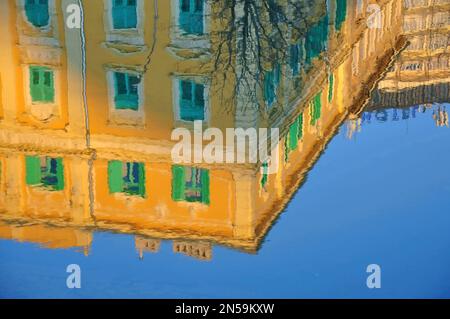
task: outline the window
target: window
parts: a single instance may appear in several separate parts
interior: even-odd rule
[[[129,162],[113,161],[108,162],[108,178],[109,190],[111,194],[118,193],[122,193],[127,195],[145,197],[146,193],[145,186],[145,166],[143,163]]]
[[[279,65],[277,63],[271,71],[265,71],[264,76],[264,99],[266,103],[268,106],[272,106],[276,99],[276,94],[278,86],[280,82],[281,74],[281,69]]]
[[[116,109],[126,109],[133,110],[137,111],[139,107],[139,92],[140,76],[131,74],[119,72],[114,72],[115,90],[114,103]]]
[[[313,59],[317,58],[322,52],[326,50],[328,39],[328,24],[329,18],[327,13],[321,20],[308,29],[305,40],[305,49],[306,53],[305,60],[306,65],[310,65]]]
[[[200,83],[195,82],[192,80],[179,80],[179,97],[180,119],[184,121],[188,121],[205,120],[205,85]]]
[[[334,93],[334,75],[332,74],[330,74],[329,79],[328,96],[328,102],[331,103],[333,99]]]
[[[344,22],[345,22],[347,14],[347,0],[337,0],[336,7],[335,27],[335,28],[338,32],[342,27]]]
[[[322,93],[320,92],[314,97],[312,102],[311,103],[310,109],[311,121],[311,125],[314,126],[316,125],[321,116],[322,102]]]
[[[187,34],[202,35],[204,32],[204,0],[179,0],[179,27],[181,31]]]
[[[268,174],[268,163],[266,162],[265,161],[262,165],[263,171],[261,179],[261,186],[264,190],[267,184],[269,175]]]
[[[46,27],[49,23],[49,0],[25,0],[25,11],[27,18],[30,23],[36,27]]]
[[[180,166],[176,165],[172,167],[172,197],[174,201],[198,202],[209,205],[210,203],[210,188],[209,190],[210,179],[208,170],[192,167]]]
[[[290,65],[292,72],[293,75],[295,76],[299,74],[300,68],[299,70],[300,58],[300,52],[299,45],[297,44],[291,44],[290,47]]]
[[[291,125],[288,133],[285,140],[285,159],[287,160],[290,152],[295,150],[298,146],[298,142],[303,138],[303,114],[300,114],[298,118]]]
[[[33,156],[26,156],[26,181],[27,185],[34,186],[41,186],[47,188],[51,190],[60,191],[64,189],[64,173],[63,162],[62,158],[39,157]]]
[[[113,2],[112,12],[113,24],[114,29],[132,29],[137,28],[137,9],[136,4],[137,0],[112,0]]]
[[[29,70],[30,70],[30,91],[31,99],[33,103],[53,103],[55,94],[54,83],[54,75],[53,71],[49,68],[45,67],[32,66]]]

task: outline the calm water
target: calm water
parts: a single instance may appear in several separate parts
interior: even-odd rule
[[[65,27],[66,41],[58,68],[45,59],[48,44],[39,42],[40,58],[10,49],[16,44],[3,44],[2,64],[9,66],[0,75],[0,167],[0,298],[450,298],[450,158],[448,113],[450,106],[449,2],[440,1],[433,26],[426,29],[431,38],[420,38],[424,30],[410,27],[429,14],[426,9],[411,9],[408,1],[383,1],[381,28],[372,28],[373,18],[364,30],[356,31],[356,17],[366,18],[367,1],[333,1],[310,4],[302,0],[313,20],[287,57],[275,50],[275,60],[289,59],[278,80],[273,54],[267,62],[274,66],[262,71],[262,95],[253,95],[259,84],[238,83],[238,75],[225,82],[242,90],[230,100],[213,89],[223,84],[214,80],[232,69],[211,71],[208,82],[198,75],[208,68],[208,49],[214,58],[217,42],[212,41],[212,49],[193,48],[169,32],[170,4],[160,4],[159,39],[148,63],[149,73],[137,66],[151,46],[152,23],[146,22],[144,40],[147,47],[121,39],[121,32],[99,30],[103,9],[100,3],[85,6],[85,41]],[[207,165],[186,169],[180,196],[169,148],[161,150],[174,127],[188,127],[196,117],[222,129],[227,125],[281,128],[281,168],[266,180],[259,170],[261,163],[250,169],[237,166]],[[24,24],[18,7],[5,0],[1,32],[11,36],[43,37]],[[199,35],[218,26],[181,14],[179,29]],[[381,289],[368,289],[366,267],[374,263],[381,267]],[[67,265],[78,264],[81,270],[81,289],[67,289]],[[66,87],[60,73],[51,73],[51,82],[40,82],[32,70],[40,64],[39,73],[67,67],[67,76],[72,79]],[[240,46],[230,53],[248,81],[254,75],[246,73]],[[27,15],[30,23],[56,26],[41,16]],[[259,110],[253,114],[240,111],[243,99]],[[14,68],[22,62],[31,67],[28,78]],[[36,93],[32,88],[42,83],[54,93]],[[152,22],[154,6],[137,18]],[[116,39],[103,42],[104,33]],[[325,44],[311,45],[309,37]],[[103,69],[117,70],[103,77]],[[292,56],[298,57],[298,65],[292,66]],[[26,94],[40,103],[27,102]],[[369,97],[366,88],[375,87]],[[220,105],[228,112],[216,111]],[[57,12],[56,21],[64,22]]]

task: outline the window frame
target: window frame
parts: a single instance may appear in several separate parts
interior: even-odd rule
[[[208,0],[204,0],[203,7],[203,34],[186,34],[181,28],[179,24],[180,12],[180,0],[171,0],[171,16],[172,14],[170,31],[171,39],[171,43],[177,47],[192,49],[202,48],[203,49],[209,49],[211,45],[209,36],[211,27],[210,22],[211,5]]]
[[[145,83],[145,76],[139,71],[129,68],[122,68],[108,67],[106,71],[108,98],[108,119],[110,124],[119,126],[124,125],[131,125],[141,127],[145,126],[145,109],[144,111],[145,99],[144,91]],[[140,82],[138,86],[138,106],[137,110],[116,108],[115,100],[116,92],[116,83],[115,72],[131,74],[140,77]]]
[[[106,42],[111,43],[120,43],[130,45],[141,46],[145,45],[144,39],[145,11],[144,13],[145,7],[144,0],[136,0],[136,20],[137,18],[136,28],[118,29],[114,29],[113,8],[113,0],[105,0],[104,3],[105,8],[104,19],[104,26],[106,37]]]

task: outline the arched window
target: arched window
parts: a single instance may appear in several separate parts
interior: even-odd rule
[[[28,21],[36,27],[43,27],[49,25],[49,0],[25,0],[25,10]]]

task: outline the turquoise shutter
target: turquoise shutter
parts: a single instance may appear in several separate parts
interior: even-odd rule
[[[310,65],[312,60],[320,55],[324,50],[325,52],[327,44],[328,38],[328,11],[327,14],[317,23],[311,27],[308,31],[306,35],[305,44],[306,55],[305,60],[305,64]]]
[[[114,29],[124,29],[137,28],[137,15],[136,0],[113,0],[113,6],[112,11],[113,23]]]
[[[141,197],[145,197],[146,195],[146,186],[145,169],[145,165],[144,163],[140,163],[139,162],[138,167],[139,173],[138,171],[139,177],[139,194]]]
[[[290,65],[292,72],[294,76],[299,74],[299,46],[296,44],[291,44],[290,47]]]
[[[191,28],[190,20],[191,2],[190,0],[178,0],[180,1],[179,10],[179,21],[180,29],[184,31],[186,33],[192,33]]]
[[[347,0],[336,0],[336,11],[335,26],[335,30],[340,31],[346,19],[347,13]]]
[[[204,33],[203,19],[204,13],[203,15],[204,9],[204,0],[191,0],[191,7],[193,11],[191,14],[191,25],[192,25],[191,29],[192,33],[197,34],[199,35]]]
[[[26,181],[27,185],[31,185],[31,186],[40,184],[41,182],[41,166],[40,159],[39,157],[31,156],[26,156]]]
[[[182,120],[191,121],[195,120],[193,112],[194,107],[193,103],[195,92],[194,93],[195,88],[192,86],[196,86],[190,81],[186,80],[179,80],[179,90],[180,94],[179,98],[180,112],[180,117]]]
[[[123,178],[122,173],[123,163],[119,161],[110,161],[108,164],[108,179],[109,189],[110,193],[119,193],[123,191]]]
[[[57,182],[55,186],[55,190],[60,191],[60,190],[64,190],[64,171],[63,160],[62,158],[58,158],[57,160],[56,158],[56,172]]]
[[[186,185],[185,176],[185,169],[183,166],[175,165],[173,166],[172,167],[172,199],[175,201],[184,201],[185,199],[185,189]]]
[[[205,92],[205,86],[202,84],[197,83],[193,85],[194,89],[193,96],[194,100],[192,104],[195,105],[194,113],[193,116],[194,120],[202,120],[202,122],[205,118],[204,113],[205,115],[205,101],[204,96]]]
[[[128,0],[127,3],[125,14],[126,14],[126,27],[129,28],[137,28],[137,13],[136,0]]]
[[[274,103],[275,99],[275,95],[274,76],[274,72],[272,71],[266,71],[264,77],[264,96],[266,103],[270,106]]]
[[[204,33],[204,25],[203,21],[204,11],[204,0],[179,0],[179,25],[181,30],[188,34],[197,34],[199,35]]]
[[[201,176],[201,181],[202,183],[201,187],[202,187],[201,193],[202,197],[202,203],[208,205],[210,204],[210,179],[209,170],[206,170],[202,169]]]
[[[49,11],[48,0],[26,0],[25,5],[25,11],[28,21],[36,27],[43,27],[48,25],[49,21]]]
[[[274,91],[276,91],[276,89],[280,83],[281,81],[281,67],[279,63],[276,63],[273,70],[274,76]]]

